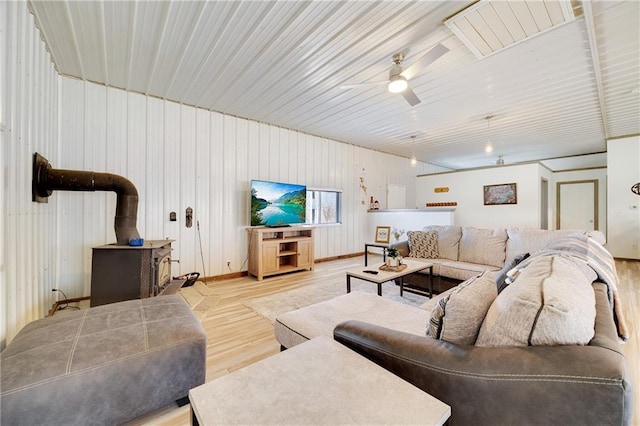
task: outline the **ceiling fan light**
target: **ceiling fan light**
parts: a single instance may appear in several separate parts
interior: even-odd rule
[[[397,75],[392,77],[391,77],[388,84],[388,91],[392,93],[400,93],[407,89],[408,85],[407,80],[403,77],[401,75]]]

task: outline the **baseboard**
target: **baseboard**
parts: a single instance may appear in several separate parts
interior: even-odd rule
[[[75,298],[58,301],[55,302],[49,312],[47,316],[51,316],[57,311],[59,306],[65,304],[79,302],[90,299],[90,296],[84,296],[86,297]]]
[[[350,258],[362,256],[364,255],[364,250],[363,252],[353,253],[335,256],[324,258],[319,259],[315,259],[314,263],[318,263],[337,260]]]

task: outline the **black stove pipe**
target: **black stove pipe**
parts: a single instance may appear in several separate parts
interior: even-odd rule
[[[36,152],[33,159],[32,201],[46,203],[53,190],[82,191],[114,191],[117,195],[115,222],[115,229],[117,245],[128,245],[131,238],[140,238],[136,227],[137,217],[138,194],[135,186],[127,179],[121,176],[113,174],[88,171],[53,169],[48,161]]]

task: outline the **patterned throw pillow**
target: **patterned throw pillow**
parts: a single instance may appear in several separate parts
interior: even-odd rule
[[[489,271],[485,272],[460,284],[446,297],[440,299],[432,311],[432,315],[427,327],[427,336],[447,341],[451,343],[465,345],[473,345],[475,342],[487,312],[497,296],[497,291],[494,279]]]
[[[530,256],[529,253],[525,253],[519,255],[515,257],[505,264],[505,266],[496,274],[495,278],[497,289],[498,294],[511,283],[506,279],[508,278],[507,274],[514,268],[524,260]]]
[[[420,258],[434,259],[439,258],[437,241],[438,235],[436,231],[423,232],[421,231],[408,231],[407,233],[409,241],[409,246],[410,250],[409,257]]]

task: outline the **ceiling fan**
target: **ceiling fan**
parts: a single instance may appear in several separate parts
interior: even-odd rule
[[[402,65],[404,60],[404,53],[395,53],[392,58],[393,66],[390,71],[388,80],[355,84],[345,85],[340,86],[341,89],[348,89],[380,85],[386,84],[389,92],[394,93],[400,93],[412,107],[422,102],[408,85],[408,81],[416,75],[419,71],[428,66],[450,50],[446,47],[439,43],[417,61],[405,70]]]

